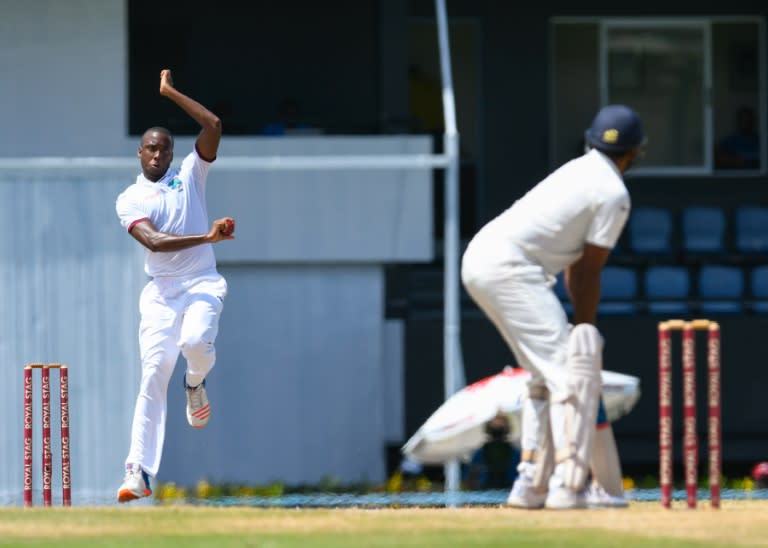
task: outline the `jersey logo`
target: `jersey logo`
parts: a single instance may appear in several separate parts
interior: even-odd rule
[[[178,177],[173,177],[168,183],[169,188],[170,188],[174,190],[181,190],[182,188],[182,180]]]

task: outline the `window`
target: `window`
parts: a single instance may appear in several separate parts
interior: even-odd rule
[[[552,126],[551,157],[554,164],[559,165],[578,154],[583,148],[583,132],[600,106],[611,103],[625,103],[635,108],[642,117],[649,140],[647,155],[634,173],[647,175],[696,174],[754,174],[764,172],[767,166],[765,145],[766,126],[765,99],[765,64],[760,58],[764,49],[764,27],[759,17],[671,19],[646,18],[616,19],[557,18],[552,20]]]

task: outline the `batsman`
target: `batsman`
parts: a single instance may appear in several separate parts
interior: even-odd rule
[[[622,176],[644,150],[646,139],[640,118],[632,108],[624,105],[609,105],[601,109],[586,132],[586,153],[558,168],[478,232],[469,243],[462,260],[462,281],[467,291],[502,335],[520,365],[533,374],[522,415],[521,463],[507,503],[514,507],[563,509],[625,505],[619,459],[610,425],[599,416],[603,339],[596,325],[600,291],[600,274],[628,219],[631,201]],[[573,309],[572,324],[553,289],[556,276],[562,272]]]

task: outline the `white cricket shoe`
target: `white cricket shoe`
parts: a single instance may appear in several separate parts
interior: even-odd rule
[[[186,404],[186,412],[188,423],[194,428],[202,428],[206,426],[209,420],[211,412],[210,406],[208,400],[204,382],[194,388],[187,386],[185,380]]]
[[[547,494],[546,492],[540,492],[535,490],[532,485],[532,480],[528,477],[524,475],[519,475],[515,481],[509,494],[506,504],[513,507],[527,509],[539,509],[543,508]]]
[[[122,484],[118,490],[117,494],[118,502],[123,503],[152,495],[148,474],[140,469],[130,469],[127,470]]]
[[[554,487],[550,486],[545,503],[545,508],[562,510],[569,509],[580,509],[587,508],[586,489],[576,492],[564,486]]]
[[[590,508],[627,508],[629,504],[628,500],[623,496],[614,496],[606,492],[604,488],[598,484],[594,483],[587,489],[586,496],[587,506]]]

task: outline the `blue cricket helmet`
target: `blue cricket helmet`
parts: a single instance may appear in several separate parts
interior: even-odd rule
[[[625,105],[614,104],[605,106],[598,113],[585,133],[586,142],[592,147],[602,151],[613,152],[625,152],[644,144],[647,140],[638,114],[631,108]]]

